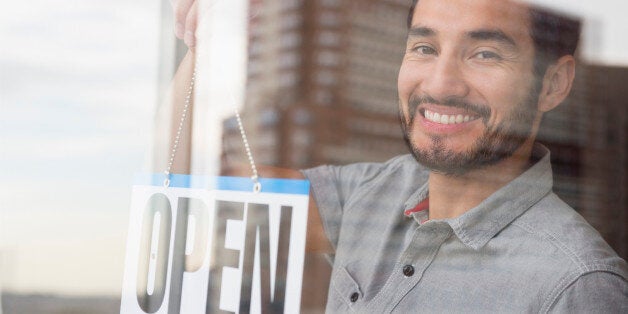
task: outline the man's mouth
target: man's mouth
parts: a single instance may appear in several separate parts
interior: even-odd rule
[[[471,114],[450,114],[440,113],[433,110],[425,109],[420,109],[421,114],[429,121],[434,123],[446,125],[453,124],[460,124],[472,121],[480,118],[479,115]]]
[[[450,131],[457,130],[465,124],[474,122],[476,120],[483,119],[485,124],[490,116],[491,110],[486,106],[464,101],[463,99],[450,99],[440,102],[428,96],[413,96],[409,99],[410,121],[411,125],[415,114],[419,114],[424,118],[423,121],[442,131],[446,130]],[[447,126],[445,130],[441,128]]]

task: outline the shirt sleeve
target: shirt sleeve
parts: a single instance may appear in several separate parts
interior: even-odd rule
[[[373,163],[360,163],[344,166],[321,166],[301,171],[310,182],[312,190],[312,195],[315,199],[326,235],[335,250],[337,246],[346,202],[362,185],[380,173],[381,164]]]
[[[553,313],[628,313],[628,284],[626,280],[620,276],[614,273],[598,271],[586,274],[580,277],[563,291],[549,311]]]

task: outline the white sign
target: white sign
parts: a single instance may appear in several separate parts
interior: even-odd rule
[[[262,191],[254,194],[251,180],[247,178],[225,177],[206,178],[174,175],[169,188],[160,186],[162,181],[156,177],[151,180],[156,185],[138,185],[133,188],[124,278],[121,300],[121,313],[299,313],[300,305],[307,219],[309,182],[300,180],[261,179]]]

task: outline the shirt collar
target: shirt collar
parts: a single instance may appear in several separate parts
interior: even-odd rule
[[[412,194],[408,200],[404,204],[404,212],[413,208],[418,204],[426,199],[429,195],[428,190],[429,185],[427,180],[416,192]],[[428,210],[424,210],[419,212],[415,212],[410,215],[418,224],[421,224],[428,219]]]
[[[457,217],[443,220],[448,223],[458,238],[466,245],[476,250],[481,248],[500,231],[531,207],[551,191],[553,183],[549,150],[540,144],[535,144],[532,155],[534,160],[538,160],[535,164],[519,176],[495,192],[477,206]],[[410,209],[428,196],[428,184],[426,183],[421,187],[405,203],[404,210]],[[418,223],[426,219],[427,212],[423,211],[411,215]]]

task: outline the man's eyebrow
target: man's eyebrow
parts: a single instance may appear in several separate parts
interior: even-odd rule
[[[434,36],[437,32],[431,28],[427,27],[413,27],[408,30],[408,37],[425,37]]]
[[[493,41],[503,43],[513,47],[517,47],[517,45],[513,38],[507,35],[503,32],[499,30],[478,30],[472,31],[467,33],[467,37],[475,40],[488,41]]]

